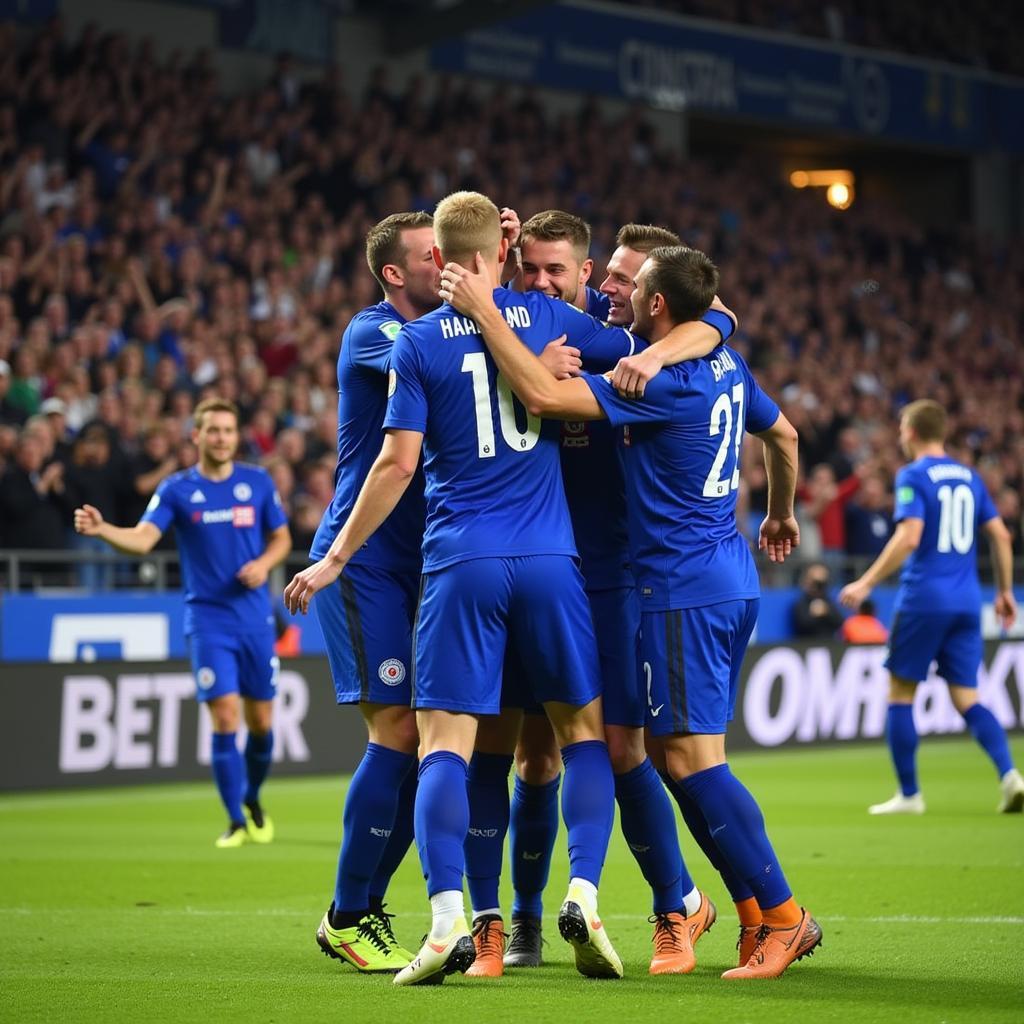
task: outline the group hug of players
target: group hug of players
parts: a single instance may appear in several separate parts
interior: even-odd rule
[[[728,768],[724,741],[743,655],[756,621],[760,588],[754,561],[735,521],[741,444],[747,431],[761,438],[770,488],[758,546],[772,561],[784,561],[800,539],[793,508],[797,468],[797,434],[728,342],[736,321],[717,298],[717,269],[665,228],[623,226],[599,292],[590,288],[589,227],[571,214],[550,210],[525,222],[475,192],[445,198],[433,213],[392,214],[369,232],[366,257],[386,299],[352,318],[339,355],[339,453],[335,495],[309,553],[314,562],[288,584],[284,601],[293,612],[314,608],[324,632],[338,704],[359,704],[370,742],[348,789],[334,896],[316,934],[323,951],[365,972],[393,972],[396,985],[435,983],[456,972],[491,978],[540,963],[542,903],[561,811],[568,837],[569,881],[557,922],[584,976],[620,978],[624,969],[598,914],[598,888],[617,803],[623,835],[652,893],[653,974],[693,971],[696,942],[716,921],[716,908],[694,883],[682,858],[670,796],[731,895],[739,920],[738,962],[725,979],[773,978],[821,944],[821,928],[794,899],[753,796]],[[280,505],[263,471],[233,463],[238,428],[235,408],[215,398],[195,410],[199,465],[164,481],[137,527],[114,528],[89,507],[76,512],[76,527],[131,553],[148,551],[172,521],[180,533],[196,690],[214,714],[213,772],[230,821],[217,845],[231,847],[273,837],[258,798],[272,750],[270,711],[277,663],[266,643],[270,606],[264,580],[290,544]],[[941,609],[947,625],[922,636],[920,616],[905,608],[912,643],[893,647],[890,741],[902,786],[889,811],[914,810],[912,687],[937,654],[969,725],[1000,770],[1003,811],[1024,807],[1024,788],[996,719],[971,697],[980,655],[973,542],[976,524],[987,530],[997,553],[997,610],[1007,624],[1014,615],[1006,532],[976,474],[942,454],[943,411],[926,401],[905,411],[900,432],[916,469],[930,458],[937,491],[924,470],[897,482],[897,519],[929,525],[936,502],[959,503],[951,515],[880,559],[855,585],[852,600],[905,561],[929,578],[953,562],[963,586]],[[415,836],[432,909],[431,929],[417,954],[398,943],[384,902],[389,882]],[[497,893],[507,832],[515,897],[507,936]],[[250,730],[243,755],[235,740],[242,713]],[[466,878],[472,903],[471,925],[462,902]],[[514,760],[517,770],[510,809],[508,777]]]

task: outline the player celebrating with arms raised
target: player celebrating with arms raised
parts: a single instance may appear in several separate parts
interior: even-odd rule
[[[119,527],[106,523],[98,509],[88,505],[74,511],[74,527],[79,534],[98,537],[119,551],[140,556],[148,553],[171,524],[176,528],[185,584],[185,624],[199,699],[209,707],[213,725],[211,767],[228,818],[228,829],[215,842],[221,848],[238,847],[249,839],[266,844],[273,838],[273,825],[260,806],[260,789],[269,769],[273,749],[272,706],[278,669],[267,575],[291,551],[291,537],[280,501],[268,474],[259,467],[233,462],[239,440],[237,407],[224,399],[203,400],[195,409],[192,439],[200,455],[196,466],[167,477],[159,486],[137,526]],[[243,709],[249,733],[243,761],[235,740]],[[251,818],[247,826],[243,803]]]
[[[883,551],[861,577],[841,590],[840,602],[855,609],[867,598],[874,586],[903,566],[889,645],[890,697],[887,726],[888,743],[901,790],[892,799],[869,807],[869,814],[923,814],[926,805],[918,786],[916,767],[917,734],[913,719],[915,684],[926,678],[933,659],[946,682],[955,707],[994,764],[1000,779],[999,813],[1024,811],[1024,779],[1014,766],[1004,730],[991,712],[977,701],[977,671],[983,655],[980,622],[981,595],[977,572],[976,538],[979,527],[989,537],[996,579],[995,611],[1005,629],[1014,623],[1017,610],[1012,588],[1012,552],[1010,536],[978,474],[949,457],[944,450],[947,422],[945,410],[933,400],[918,400],[905,407],[900,420],[900,442],[911,463],[896,474],[896,530]]]

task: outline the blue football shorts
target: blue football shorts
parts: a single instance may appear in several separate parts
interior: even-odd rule
[[[704,734],[724,734],[733,715],[741,664],[757,619],[759,598],[728,601],[704,607],[642,613],[640,636],[640,678],[645,690],[648,726],[652,734],[658,736],[689,733]]]
[[[983,654],[979,612],[921,613],[899,610],[895,617],[889,640],[889,650],[885,665],[893,675],[910,682],[926,680],[932,662],[937,661],[937,673],[949,684],[973,688],[977,686],[978,670]]]
[[[483,557],[461,562],[425,575],[415,634],[413,704],[417,709],[436,709],[477,714],[497,714],[503,705],[524,707],[535,702],[558,701],[582,707],[601,695],[598,661],[592,621],[579,570],[571,557],[562,554],[506,557]],[[514,679],[502,679],[507,645],[512,647],[518,668]]]
[[[371,566],[349,564],[334,585],[316,593],[312,601],[324,637],[338,704],[367,703],[408,706],[410,702],[412,629],[420,583],[420,573],[396,572]]]
[[[238,693],[249,700],[271,700],[275,697],[279,667],[279,660],[274,651],[274,633],[270,628],[252,632],[227,634],[198,632],[189,636],[189,648],[198,701],[206,702],[229,693]]]

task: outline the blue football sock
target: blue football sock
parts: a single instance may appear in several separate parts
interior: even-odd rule
[[[646,881],[651,886],[654,914],[679,911],[683,906],[683,897],[695,887],[686,869],[679,846],[674,814],[667,794],[650,759],[645,759],[640,765],[626,773],[614,776],[615,795],[619,810],[622,833]]]
[[[1000,779],[1014,767],[1005,731],[989,709],[977,702],[963,716],[974,738],[990,757],[996,768]]]
[[[429,898],[440,892],[462,890],[464,878],[464,845],[469,825],[469,804],[467,791],[468,765],[459,755],[449,751],[438,751],[428,755],[420,763],[418,788],[415,805],[415,835]]]
[[[243,791],[245,787],[245,765],[241,754],[237,747],[236,733],[212,733],[212,747],[211,766],[216,785],[230,821],[236,823],[245,821],[241,804]]]
[[[346,797],[343,815],[343,838],[339,855],[334,897],[336,911],[348,913],[369,908],[369,887],[393,831],[400,787],[414,760],[414,756],[370,742],[351,781]]]
[[[568,745],[561,750],[565,776],[562,792],[562,812],[568,834],[570,876],[584,879],[598,887],[614,818],[614,779],[606,745],[603,741],[589,740]]]
[[[918,743],[918,736],[914,722],[912,705],[891,703],[888,708],[887,719],[887,740],[903,796],[910,796],[918,793],[918,784],[916,766],[916,754]]]
[[[369,893],[371,909],[380,909],[392,877],[403,861],[413,840],[413,824],[414,806],[418,780],[415,757],[410,756],[410,764],[400,787],[392,830],[385,846],[376,870],[370,882]]]
[[[490,754],[477,752],[471,759],[468,772],[469,828],[465,844],[466,874],[471,904],[475,913],[499,907],[499,887],[505,839],[509,824],[509,803],[508,778],[513,759],[511,755]]]
[[[792,894],[766,833],[762,814],[755,800],[743,784],[732,774],[728,764],[721,764],[694,774],[682,780],[683,787],[703,813],[711,835],[734,872],[747,882],[762,910],[772,909],[791,898]]]
[[[660,776],[679,807],[688,829],[708,860],[721,876],[733,902],[740,902],[754,896],[749,885],[733,872],[718,846],[712,838],[704,815],[686,791],[682,783],[672,779],[666,772]]]
[[[509,839],[512,881],[514,893],[512,914],[541,917],[543,912],[543,893],[548,880],[559,821],[558,798],[560,780],[559,776],[547,784],[538,786],[528,784],[516,777],[511,805]]]
[[[272,730],[262,735],[258,735],[252,732],[249,733],[245,750],[245,758],[247,773],[247,787],[245,797],[245,803],[254,804],[259,802],[260,789],[269,771],[272,759],[274,735]]]

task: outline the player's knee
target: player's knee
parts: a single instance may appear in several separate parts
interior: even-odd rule
[[[951,699],[958,713],[962,716],[966,715],[974,705],[978,702],[976,690],[972,688],[950,685],[949,688]]]
[[[410,709],[396,709],[396,713],[378,719],[370,730],[370,741],[403,753],[411,754],[416,752],[419,744],[419,735],[416,723],[415,713]]]
[[[665,756],[668,773],[675,779],[682,779],[726,762],[724,747],[724,737],[713,735],[687,735],[668,737],[665,742]]]
[[[217,733],[232,733],[238,731],[241,716],[237,699],[234,694],[210,701],[207,705],[211,718],[213,731]]]
[[[914,683],[896,676],[890,676],[889,699],[891,703],[913,703],[916,687]]]
[[[546,785],[555,779],[559,774],[561,767],[561,759],[556,745],[552,751],[533,751],[525,752],[518,750],[516,756],[516,774],[525,784],[533,786],[541,786]]]
[[[647,756],[644,744],[643,730],[619,726],[606,725],[605,733],[613,774],[620,775],[631,771],[643,763]]]

